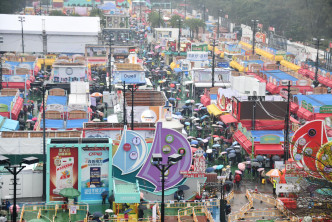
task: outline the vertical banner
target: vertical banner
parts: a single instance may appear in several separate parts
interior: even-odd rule
[[[103,191],[108,191],[109,183],[108,179],[109,169],[109,147],[83,147],[81,155],[81,200],[101,200],[102,196],[101,195]]]
[[[68,148],[64,147],[64,148],[55,147],[51,147],[50,150],[50,190],[50,194],[49,201],[60,201],[65,199],[59,195],[60,191],[65,188],[73,188],[78,189],[78,147]]]

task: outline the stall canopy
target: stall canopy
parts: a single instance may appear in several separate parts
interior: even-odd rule
[[[302,119],[304,119],[308,121],[310,121],[314,119],[314,114],[306,109],[301,107],[302,108],[299,108],[297,112],[297,116]]]
[[[0,116],[0,129],[1,133],[3,131],[14,131],[19,129],[19,122],[14,120],[8,119],[4,117]]]
[[[140,190],[139,188],[138,181],[136,181],[136,184],[114,184],[114,191],[115,203],[140,203]]]
[[[299,105],[295,104],[297,103],[291,102],[290,106],[290,110],[292,113],[296,113],[298,111],[299,107]]]
[[[267,83],[266,86],[266,90],[270,92],[271,94],[275,94],[279,92],[279,90],[277,86],[272,83]]]
[[[214,104],[209,105],[207,107],[207,111],[208,111],[210,115],[217,116],[223,115],[222,114],[223,112]]]
[[[239,121],[230,114],[226,114],[228,115],[224,115],[220,116],[220,120],[226,124],[233,123],[235,123]]]
[[[174,72],[178,73],[183,71],[182,70],[181,68],[180,68],[174,68]]]
[[[243,147],[241,148],[245,149],[248,154],[251,154],[252,150],[252,145],[251,140],[250,142],[247,138],[241,131],[238,130],[234,133],[233,138]]]

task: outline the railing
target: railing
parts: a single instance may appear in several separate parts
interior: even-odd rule
[[[230,214],[228,217],[228,222],[236,221],[243,218],[246,212],[250,210],[253,206],[253,198],[249,190],[246,190],[246,196],[249,202],[250,203],[245,204],[239,211],[233,214]]]

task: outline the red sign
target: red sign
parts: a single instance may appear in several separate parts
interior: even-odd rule
[[[128,152],[129,150],[130,152],[131,147],[132,146],[128,143],[126,143],[123,145],[123,149]]]
[[[72,148],[68,148],[52,147],[50,150],[50,174],[49,172],[50,178],[50,184],[49,201],[62,201],[65,199],[59,195],[60,191],[65,188],[73,188],[78,189],[78,150],[76,147]]]
[[[200,172],[188,171],[180,171],[180,174],[182,174],[184,178],[199,178],[207,176],[205,174],[205,173]]]

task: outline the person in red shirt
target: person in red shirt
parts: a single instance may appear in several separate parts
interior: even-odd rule
[[[238,174],[236,174],[234,180],[236,184],[238,189],[240,189],[241,176]]]

